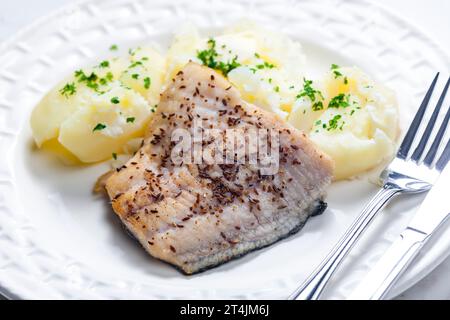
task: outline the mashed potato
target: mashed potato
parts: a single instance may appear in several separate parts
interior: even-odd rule
[[[299,79],[302,78],[305,60],[301,45],[280,34],[272,32],[250,24],[240,24],[226,30],[220,35],[213,38],[201,37],[198,31],[192,27],[187,27],[185,31],[177,35],[167,54],[168,70],[168,80],[182,68],[190,60],[211,66],[216,62],[220,65],[216,68],[227,76],[231,83],[239,89],[244,99],[265,109],[273,112],[286,119],[292,107],[298,89]]]
[[[130,50],[127,56],[103,61],[93,68],[87,68],[79,70],[52,89],[34,109],[31,118],[31,126],[34,138],[38,146],[50,145],[53,150],[63,150],[64,155],[71,154],[81,161],[87,163],[105,160],[123,152],[129,140],[143,134],[144,129],[150,118],[158,101],[165,74],[165,60],[163,56],[152,48],[139,48],[135,50]]]
[[[33,111],[31,121],[34,137],[38,146],[49,146],[65,155],[71,155],[83,162],[94,162],[108,159],[120,153],[129,153],[136,149],[154,107],[159,102],[159,95],[168,81],[191,60],[219,71],[238,89],[245,100],[271,112],[308,134],[318,147],[331,156],[336,162],[335,179],[349,178],[375,167],[393,156],[398,127],[398,115],[394,94],[382,85],[376,83],[357,68],[346,68],[332,65],[329,72],[318,79],[312,81],[304,74],[305,58],[300,44],[282,35],[251,24],[241,23],[212,38],[203,36],[193,26],[187,26],[174,39],[165,57],[150,48],[131,50],[128,56],[101,62],[97,67],[78,71],[54,88]]]
[[[398,119],[396,99],[392,91],[373,81],[357,68],[343,68],[333,65],[330,71],[317,86],[320,96],[316,93],[316,99],[322,103],[322,108],[313,108],[313,103],[308,96],[300,97],[296,102],[287,120],[296,127],[309,133],[310,138],[316,143],[318,147],[334,159],[336,166],[334,176],[336,180],[352,177],[373,168],[393,156],[398,128]]]

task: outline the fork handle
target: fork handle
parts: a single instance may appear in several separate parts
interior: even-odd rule
[[[291,300],[317,300],[320,296],[330,278],[337,269],[345,257],[376,215],[392,197],[398,194],[401,190],[390,185],[384,185],[371,200],[362,211],[346,232],[344,235],[319,266],[309,277],[288,299]]]

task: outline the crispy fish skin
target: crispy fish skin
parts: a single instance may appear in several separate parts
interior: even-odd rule
[[[105,186],[115,212],[127,228],[138,240],[150,255],[174,265],[187,274],[195,273],[215,266],[259,248],[267,246],[300,230],[309,217],[324,210],[325,206],[322,200],[332,177],[333,163],[331,159],[316,148],[305,134],[293,128],[274,115],[243,101],[239,93],[224,77],[213,70],[190,62],[174,79],[163,94],[157,111],[150,122],[143,146],[129,162],[108,178]],[[261,176],[257,167],[247,164],[214,165],[200,164],[188,164],[174,165],[170,156],[174,144],[170,140],[173,129],[181,128],[193,131],[193,118],[201,118],[207,128],[229,129],[234,128],[245,129],[264,128],[278,130],[280,137],[280,160],[278,173],[271,176]]]

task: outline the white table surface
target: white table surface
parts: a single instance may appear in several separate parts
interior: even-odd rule
[[[436,40],[450,53],[450,20],[448,15],[450,12],[450,1],[446,0],[378,0],[379,3],[400,13],[406,18],[422,28],[427,34],[432,36]],[[75,0],[42,0],[38,1],[22,0],[16,0],[12,1],[0,1],[0,41],[4,40],[21,28],[38,18],[66,4],[73,2]],[[450,256],[429,275],[417,284],[399,296],[398,299],[450,299]]]

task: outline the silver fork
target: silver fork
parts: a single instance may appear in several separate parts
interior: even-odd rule
[[[359,238],[377,214],[394,196],[404,193],[414,194],[428,191],[437,179],[450,158],[450,140],[446,145],[441,155],[435,163],[437,153],[446,130],[450,115],[450,107],[432,143],[423,159],[422,158],[438,116],[450,83],[449,78],[420,140],[412,154],[410,152],[413,142],[423,125],[422,120],[439,76],[437,73],[420,106],[403,140],[395,159],[384,170],[380,176],[383,186],[362,211],[340,240],[318,267],[309,277],[288,299],[293,300],[315,300],[319,298],[329,280]]]

